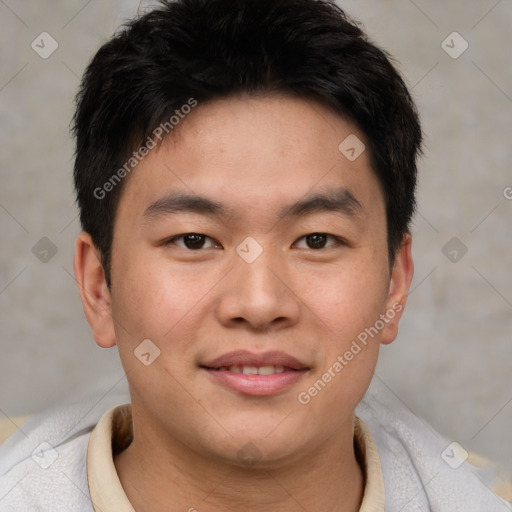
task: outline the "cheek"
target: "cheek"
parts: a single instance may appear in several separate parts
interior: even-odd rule
[[[171,283],[158,278],[158,273],[153,264],[138,255],[134,254],[129,258],[115,260],[117,264],[113,269],[112,280],[113,285],[112,294],[112,309],[116,324],[119,351],[130,348],[132,349],[145,338],[157,341],[165,331],[172,327],[174,318],[178,314],[177,307],[179,303],[179,297],[175,297],[172,303]]]
[[[366,340],[362,342],[355,335],[346,337],[338,337],[331,345],[326,347],[326,351],[323,355],[322,361],[297,395],[297,400],[308,416],[308,421],[318,422],[320,418],[326,424],[318,427],[329,430],[336,429],[346,420],[348,414],[352,412],[365,394],[372,379],[377,361],[380,344],[376,338]],[[358,327],[352,329],[354,333],[358,333]]]
[[[146,338],[152,339],[168,349],[168,340],[180,333],[181,344],[185,344],[190,323],[208,297],[208,293],[218,280],[207,272],[203,272],[194,268],[193,272],[183,267],[171,267],[164,258],[144,258],[143,254],[135,254],[118,264],[117,272],[113,279],[112,310],[118,326],[119,339],[118,343],[122,350],[122,345],[132,345]],[[173,348],[177,345],[173,342]]]
[[[321,274],[318,273],[304,282],[301,293],[305,304],[323,321],[324,325],[336,339],[347,340],[355,336],[362,330],[374,324],[385,307],[388,289],[388,275],[387,268],[373,258],[360,258],[356,255],[353,260]]]

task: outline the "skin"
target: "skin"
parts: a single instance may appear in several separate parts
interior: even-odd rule
[[[262,510],[358,511],[363,494],[363,476],[353,448],[354,410],[368,388],[381,345],[394,341],[412,278],[411,237],[406,235],[390,272],[387,251],[387,238],[384,197],[366,151],[350,162],[337,147],[351,133],[364,142],[366,137],[351,123],[312,100],[276,96],[261,98],[231,98],[197,106],[165,142],[143,159],[124,184],[116,215],[112,256],[112,287],[107,289],[97,250],[86,232],[77,238],[75,268],[85,312],[100,347],[117,345],[130,386],[135,440],[125,451],[115,457],[115,464],[127,496],[137,511],[195,509],[202,511]],[[279,349],[306,363],[309,369],[293,386],[272,396],[249,396],[223,387],[199,367],[199,363],[240,348],[257,353]],[[306,406],[296,396],[311,387],[363,331],[398,303],[402,309]],[[355,214],[322,211],[303,216],[278,219],[279,209],[313,194],[341,188],[348,189],[361,205]],[[223,218],[186,211],[144,217],[147,207],[172,191],[206,197],[229,207],[233,213]],[[148,337],[161,351],[159,358],[146,367],[133,355],[137,346]],[[264,251],[253,263],[246,263],[235,250],[247,236],[253,237]],[[187,249],[183,238],[165,244],[170,238],[189,233],[206,234],[203,249]],[[311,248],[306,235],[326,232],[345,241],[327,237],[323,248]],[[240,456],[251,442],[256,460],[248,465]]]

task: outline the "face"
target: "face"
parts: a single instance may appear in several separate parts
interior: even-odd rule
[[[366,137],[353,125],[318,103],[287,97],[233,98],[199,106],[183,120],[177,131],[143,159],[125,182],[116,216],[112,252],[112,289],[108,291],[97,268],[94,279],[86,276],[95,251],[85,251],[86,237],[79,242],[76,268],[95,291],[83,300],[97,342],[104,347],[117,343],[130,386],[136,435],[148,433],[168,446],[181,445],[203,455],[238,464],[248,457],[270,466],[304,456],[351,431],[354,410],[370,383],[380,344],[393,341],[412,274],[409,241],[399,251],[392,274],[389,269],[384,197],[365,150],[355,160],[349,148],[344,154],[338,147],[349,135],[364,143]],[[94,302],[105,299],[103,312],[94,311]]]

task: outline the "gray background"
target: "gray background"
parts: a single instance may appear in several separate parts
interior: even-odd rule
[[[373,40],[395,56],[419,106],[426,136],[426,154],[420,163],[419,210],[414,226],[415,278],[398,340],[382,350],[376,378],[403,403],[451,439],[512,467],[512,342],[512,256],[512,199],[511,147],[512,93],[512,2],[508,0],[451,1],[399,0],[339,1],[349,14],[363,23]],[[64,399],[74,399],[94,389],[106,392],[126,385],[116,349],[102,350],[95,345],[83,314],[72,271],[74,241],[79,230],[72,186],[73,144],[68,132],[78,80],[92,55],[123,21],[137,13],[138,1],[28,1],[0,0],[0,31],[2,58],[0,65],[0,223],[2,246],[0,257],[0,418],[39,410]],[[30,45],[45,30],[60,44],[50,58],[42,59]],[[44,263],[31,250],[42,237],[48,237],[58,251]],[[446,37],[456,30],[470,46],[455,60],[442,47],[454,52],[461,48],[461,40]],[[456,237],[455,246],[442,250],[451,238]]]

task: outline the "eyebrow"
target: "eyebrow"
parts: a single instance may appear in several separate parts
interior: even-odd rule
[[[280,212],[279,217],[280,220],[287,217],[302,217],[314,213],[330,212],[339,213],[350,218],[362,212],[362,205],[356,198],[349,189],[343,187],[325,192],[308,195],[299,201],[283,208]]]
[[[348,188],[343,187],[324,192],[307,195],[299,201],[283,207],[278,214],[278,220],[293,217],[303,217],[314,213],[333,212],[349,217],[353,217],[359,214],[362,209],[362,205]],[[221,217],[235,216],[235,212],[221,203],[202,196],[173,192],[155,201],[145,209],[143,217],[149,219],[155,219],[159,217],[185,212]]]
[[[222,217],[226,217],[232,213],[232,211],[220,203],[207,198],[199,196],[173,192],[157,200],[147,207],[144,212],[143,217],[148,218],[155,218],[182,212],[187,212]]]

